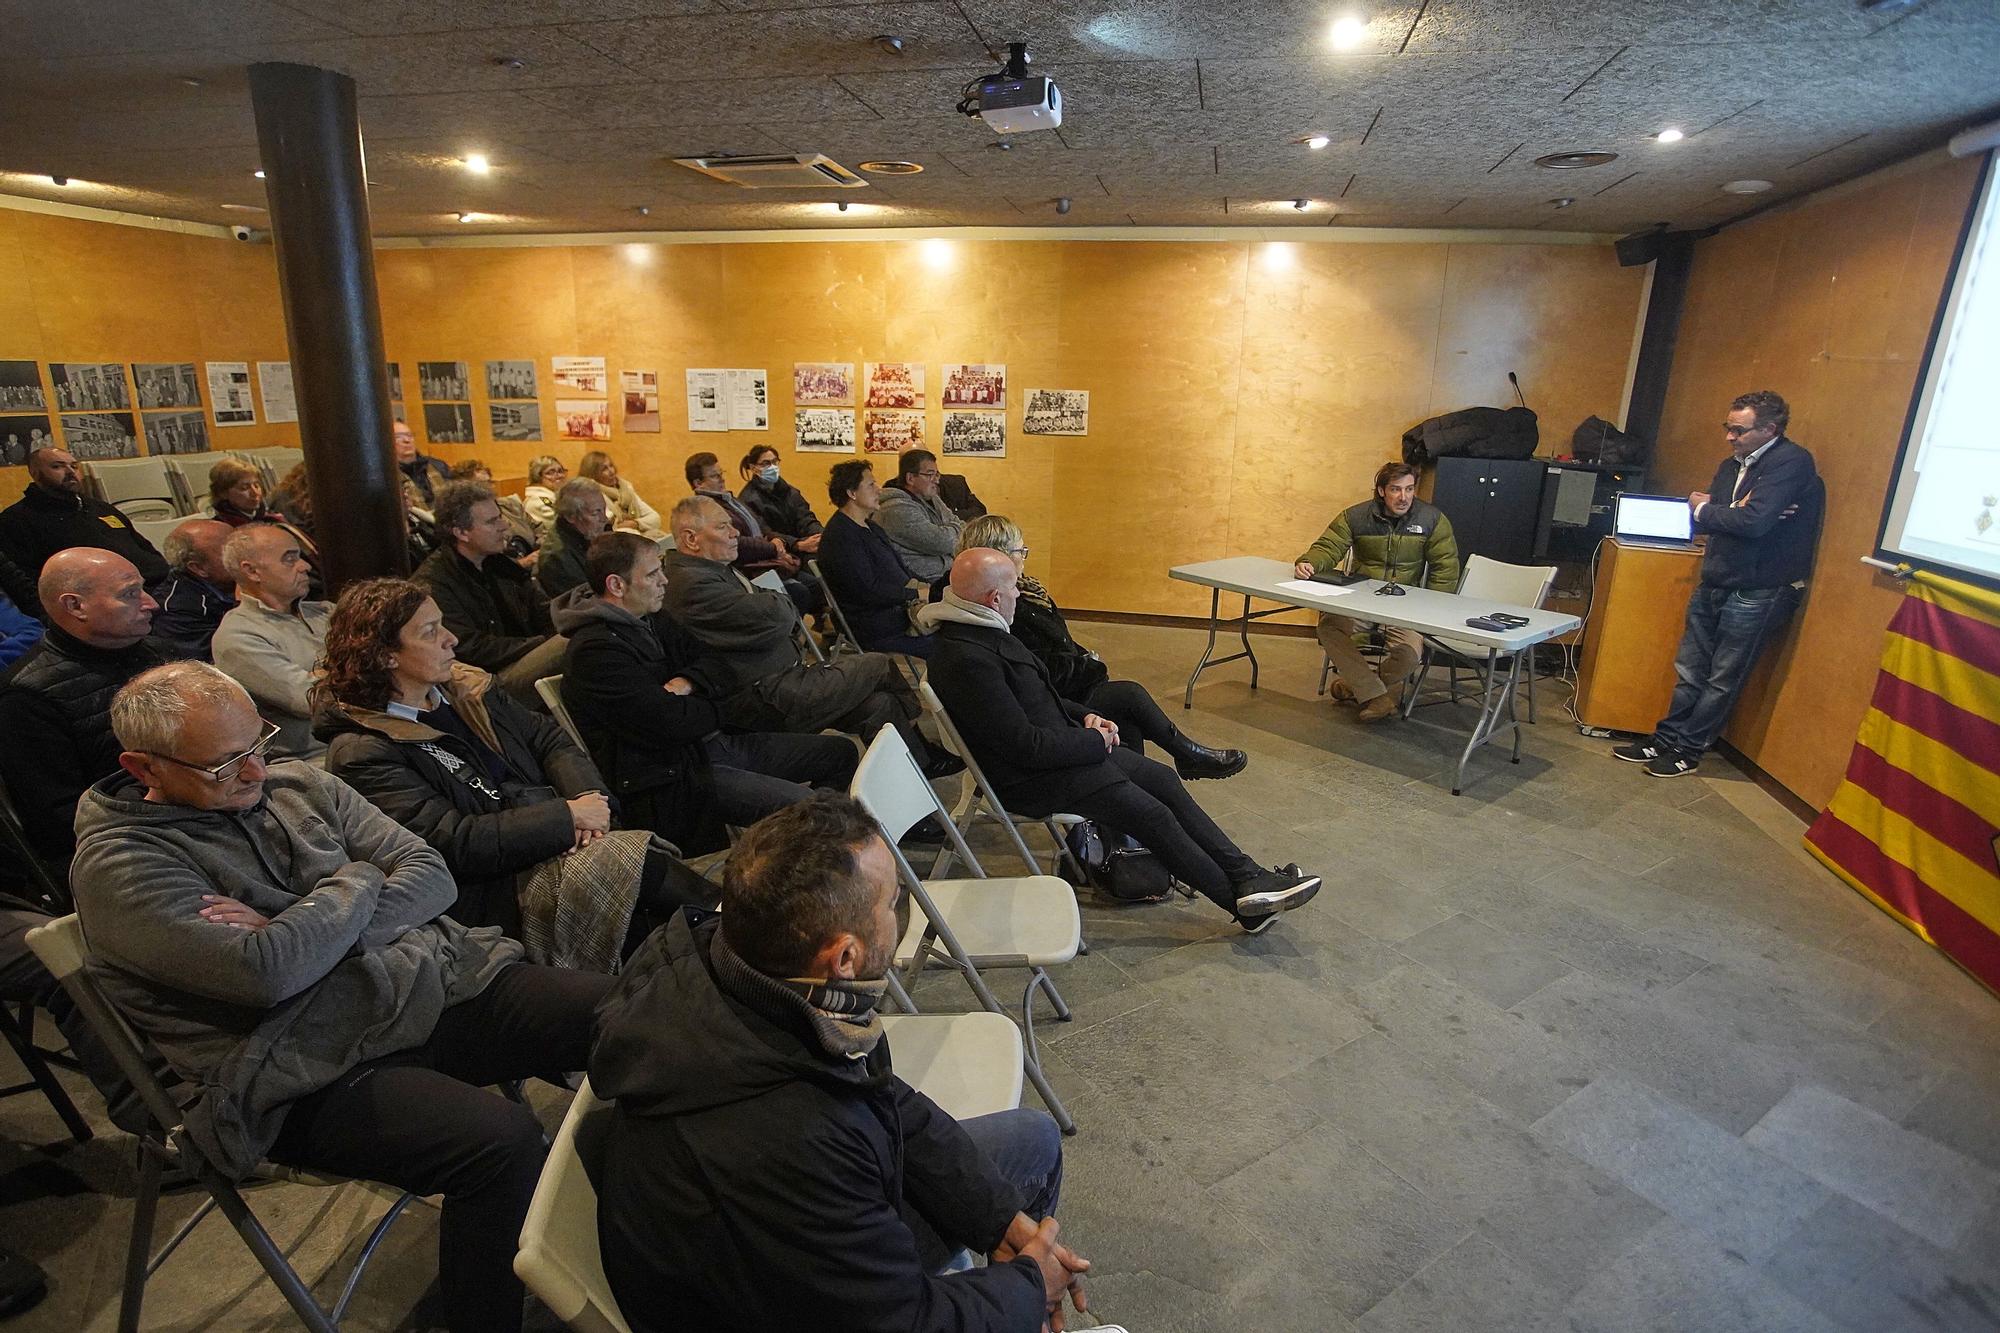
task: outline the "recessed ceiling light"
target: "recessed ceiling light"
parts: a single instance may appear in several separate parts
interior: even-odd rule
[[[898,160],[871,160],[858,163],[859,170],[873,174],[896,175],[909,175],[920,174],[924,169],[922,165],[914,162]]]
[[[906,43],[904,38],[898,35],[888,34],[882,34],[871,39],[878,48],[888,54],[901,55],[904,51]]]
[[[261,180],[267,178],[267,172],[260,168],[253,170],[253,177]]]
[[[1295,210],[1303,212],[1308,209],[1310,201],[1304,198],[1300,198],[1292,201],[1291,205]]]
[[[181,76],[176,81],[190,89],[198,89],[205,86],[205,81],[201,78],[190,76]]]
[[[480,153],[468,153],[463,160],[463,164],[467,170],[474,174],[483,175],[488,174],[492,168],[487,155]]]
[[[1657,141],[1664,144],[1669,144],[1681,141],[1685,136],[1683,131],[1674,127],[1669,127],[1660,131],[1654,136]]]
[[[263,213],[269,211],[261,206],[244,205],[233,203],[223,203],[219,207],[225,211],[256,213]]]
[[[1534,164],[1543,168],[1561,170],[1588,168],[1607,164],[1617,159],[1617,153],[1605,151],[1573,151],[1545,155],[1535,159]]]
[[[1720,187],[1722,192],[1740,195],[1748,195],[1761,193],[1769,190],[1773,187],[1770,181],[1758,179],[1742,179],[1726,183]]]
[[[65,187],[69,185],[71,179],[66,176],[60,175],[51,175],[49,178],[52,184],[59,187]]]
[[[1298,141],[1313,150],[1323,149],[1329,145],[1331,141],[1330,135],[1316,133],[1305,136]]]
[[[1575,203],[1574,197],[1560,197],[1548,201],[1551,207],[1558,210],[1565,209],[1571,206]]]
[[[525,69],[528,63],[525,59],[510,55],[500,55],[492,57],[492,63],[497,67],[513,72],[517,72]]]
[[[1329,34],[1329,42],[1335,50],[1349,50],[1358,45],[1366,34],[1366,25],[1360,17],[1350,14],[1341,17],[1332,24]]]
[[[457,221],[463,224],[473,223],[482,220],[485,215],[472,211],[465,211],[457,214]]]

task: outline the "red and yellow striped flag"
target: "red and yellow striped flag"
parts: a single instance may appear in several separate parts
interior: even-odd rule
[[[1890,624],[1877,683],[1840,788],[1806,835],[1808,849],[1846,881],[2000,992],[2000,595],[1919,571],[1911,576],[1903,602]]]

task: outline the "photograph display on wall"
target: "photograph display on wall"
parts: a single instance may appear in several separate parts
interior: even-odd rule
[[[48,406],[37,364],[31,360],[0,360],[0,411],[17,411],[23,409],[45,410]]]
[[[608,381],[605,357],[569,356],[550,358],[556,391],[602,397],[608,394]]]
[[[729,414],[729,427],[734,430],[768,430],[770,424],[768,382],[767,372],[762,369],[730,369],[725,372],[725,401]]]
[[[867,411],[864,418],[864,452],[871,454],[897,454],[907,449],[924,447],[925,415],[922,411],[889,409]]]
[[[525,400],[538,398],[537,369],[534,360],[490,360],[484,363],[488,399],[505,400]]]
[[[61,420],[64,443],[69,453],[80,462],[136,457],[138,453],[134,416],[130,411],[121,413],[62,414]]]
[[[129,409],[131,405],[122,363],[50,363],[49,370],[56,408],[69,411],[96,411]]]
[[[539,404],[535,402],[505,401],[489,403],[490,432],[494,440],[510,442],[541,441],[542,433]]]
[[[560,439],[604,442],[611,438],[609,403],[604,400],[563,400],[556,401]]]
[[[1032,389],[1027,391],[1022,429],[1024,434],[1039,435],[1084,435],[1088,433],[1089,392],[1080,390]]]
[[[299,420],[291,365],[288,361],[274,362],[258,361],[256,365],[265,418],[268,423],[295,422]]]
[[[1004,365],[956,363],[943,366],[943,382],[940,400],[945,408],[968,407],[1005,408],[1006,404],[1006,373]]]
[[[142,409],[189,408],[199,410],[201,406],[199,379],[194,363],[136,363],[132,366],[133,378],[138,405]]]
[[[423,407],[426,438],[429,443],[470,443],[475,441],[473,418],[470,403],[425,403]]]
[[[1004,457],[1006,452],[1005,414],[997,412],[965,411],[946,411],[944,415],[941,436],[941,453],[945,455],[974,455],[988,457]]]
[[[623,404],[623,431],[630,433],[659,433],[662,428],[659,395],[659,376],[656,370],[623,370],[620,375]]]
[[[853,453],[855,444],[855,414],[854,409],[800,408],[795,410],[795,445],[800,452]]]
[[[386,363],[386,367],[391,400],[399,403],[404,400],[404,393],[400,363],[391,361]]]
[[[216,426],[236,426],[255,425],[256,419],[249,364],[241,362],[230,363],[208,362],[205,367],[212,416]]]
[[[45,414],[37,415],[0,415],[0,466],[10,467],[24,465],[30,453],[54,442],[54,435],[49,417]]]
[[[870,408],[897,409],[919,409],[925,406],[925,368],[922,364],[902,362],[876,362],[864,364],[865,392],[863,406]]]
[[[853,363],[794,363],[794,395],[795,407],[823,405],[851,405],[855,400]]]
[[[194,453],[206,451],[209,444],[206,419],[200,411],[186,412],[149,412],[141,415],[147,453],[153,455]]]
[[[721,369],[688,369],[685,374],[688,431],[694,432],[719,432],[729,430],[729,412],[724,400],[726,372]]]
[[[470,379],[467,363],[463,361],[419,361],[418,366],[420,397],[427,401],[470,402]]]

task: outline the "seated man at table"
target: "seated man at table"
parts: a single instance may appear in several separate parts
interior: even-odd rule
[[[1018,568],[1005,552],[983,547],[964,550],[952,564],[950,590],[924,614],[938,636],[927,677],[1009,812],[1037,818],[1059,813],[1078,814],[1138,840],[1155,853],[1173,876],[1212,900],[1252,935],[1266,929],[1278,914],[1304,905],[1319,890],[1320,878],[1288,865],[1267,870],[1241,851],[1194,801],[1172,769],[1122,744],[1116,724],[1058,695],[1045,665],[1010,631],[1018,599]]]
[[[1302,580],[1337,569],[1350,549],[1354,552],[1354,572],[1362,576],[1446,592],[1457,590],[1461,565],[1451,523],[1436,507],[1416,498],[1417,470],[1405,462],[1389,462],[1375,473],[1375,498],[1342,511],[1296,563],[1295,572]],[[1355,634],[1371,627],[1365,616],[1321,614],[1316,635],[1339,676],[1334,698],[1359,702],[1362,722],[1379,722],[1397,713],[1404,681],[1417,666],[1423,645],[1416,631],[1385,626],[1388,652],[1378,672],[1354,645]]]

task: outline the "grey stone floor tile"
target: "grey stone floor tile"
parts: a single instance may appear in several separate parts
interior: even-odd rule
[[[1497,929],[1536,946],[1579,969],[1635,990],[1649,990],[1675,984],[1705,966],[1702,960],[1646,939],[1643,934],[1535,885],[1517,883],[1497,876],[1473,879],[1456,892],[1456,900],[1467,911]]]
[[[1646,932],[1645,938],[1700,958],[1759,976],[1783,996],[1854,1026],[1864,1028],[1905,999],[1911,990],[1904,981],[1830,952],[1775,929],[1747,921],[1711,906],[1682,904],[1687,909],[1674,921]]]
[[[1840,1326],[1738,1258],[1728,1255],[1702,1235],[1670,1219],[1657,1227],[1635,1247],[1588,1282],[1571,1300],[1564,1311],[1574,1333],[1833,1333]]]
[[[1360,1318],[1361,1333],[1457,1333],[1476,1329],[1483,1333],[1537,1333],[1552,1326],[1563,1303],[1562,1297],[1517,1265],[1491,1243],[1471,1235],[1399,1287]]]
[[[1399,951],[1504,1009],[1575,970],[1555,956],[1501,932],[1472,917],[1460,914],[1399,943]]]
[[[1930,947],[1896,926],[1886,933],[1904,936],[1918,953],[1903,955],[1911,963],[1904,975],[1912,978],[1913,994],[1868,1025],[1870,1033],[1889,1043],[1942,1065],[1989,1077],[2000,1065],[2000,1023],[1994,1020],[1998,1000],[1943,959]]]
[[[1533,886],[1637,931],[1647,931],[1678,919],[1686,910],[1684,896],[1667,886],[1579,856],[1556,866],[1533,880]]]
[[[1394,943],[1411,938],[1451,918],[1456,909],[1432,892],[1412,887],[1388,874],[1363,874],[1323,886],[1318,906],[1377,939]]]
[[[1276,969],[1241,966],[1228,957],[1211,957],[1184,971],[1150,985],[1163,1003],[1174,1008],[1188,1029],[1208,1036],[1269,1080],[1276,1081],[1316,1058],[1320,1054],[1370,1032],[1368,1021],[1333,988]],[[1272,932],[1246,941],[1246,946],[1281,945]]]
[[[1814,1085],[1794,1087],[1745,1137],[1745,1141],[1880,1213],[1915,1234],[1946,1249],[1956,1244],[1969,1228],[2000,1199],[1999,1174],[1856,1103]]]
[[[1725,1250],[1755,1262],[1827,1198],[1827,1191],[1812,1179],[1642,1085],[1616,1074],[1601,1078],[1535,1123],[1535,1135],[1601,1169]]]
[[[1763,1052],[1697,1017],[1670,1010],[1652,996],[1641,996],[1582,973],[1560,980],[1515,1006],[1515,1011],[1551,1037],[1606,1068],[1617,1068],[1735,1134],[1745,1132],[1784,1095],[1794,1081],[1788,1072],[1767,1067]]]
[[[1852,1329],[1869,1331],[1909,1327],[1948,1333],[1979,1333],[2000,1327],[2000,1279],[1992,1269],[1936,1248],[1857,1202],[1835,1195],[1792,1233],[1763,1267],[1764,1273],[1803,1300]]]
[[[1985,1078],[1963,1071],[1953,1071],[1899,1122],[1905,1127],[1981,1163],[1990,1169],[2000,1171],[2000,1082],[2000,1068],[1993,1069]]]

